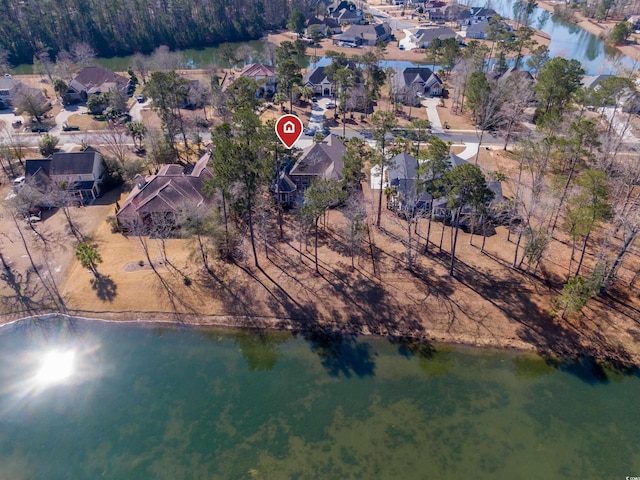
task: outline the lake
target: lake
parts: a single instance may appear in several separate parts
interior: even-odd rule
[[[533,355],[511,352],[392,343],[383,339],[243,331],[55,319],[22,321],[0,330],[0,479],[94,479],[98,478],[213,479],[417,479],[432,478],[515,479],[622,478],[640,474],[639,378],[596,368],[592,363],[554,368]]]
[[[551,57],[561,56],[568,59],[575,59],[581,62],[588,75],[609,74],[615,74],[620,66],[628,68],[634,68],[633,60],[616,49],[609,46],[595,36],[578,26],[553,15],[541,8],[536,7],[531,16],[531,26],[548,34],[551,38],[549,49]],[[517,2],[513,0],[491,0],[491,7],[502,16],[509,18],[514,18],[513,6]]]

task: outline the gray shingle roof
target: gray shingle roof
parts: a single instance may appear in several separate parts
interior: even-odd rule
[[[314,176],[321,177],[325,179],[341,179],[344,166],[343,157],[346,151],[345,145],[334,135],[330,133],[322,142],[316,143],[304,149],[302,154],[289,173],[290,177],[301,176]]]

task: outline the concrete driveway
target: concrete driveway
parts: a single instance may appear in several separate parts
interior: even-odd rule
[[[130,110],[129,113],[133,121],[138,122],[142,122],[142,113],[143,109],[148,109],[152,99],[148,99],[141,103],[137,101],[133,105]]]
[[[76,105],[69,105],[64,107],[58,115],[56,115],[55,120],[56,124],[50,131],[50,133],[58,133],[62,132],[63,123],[67,122],[70,117],[76,114],[84,114],[88,112],[86,106]]]

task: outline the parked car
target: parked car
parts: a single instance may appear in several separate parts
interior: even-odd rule
[[[66,122],[64,122],[62,127],[63,131],[76,131],[80,130],[80,127],[75,125],[70,125]]]
[[[328,104],[327,102],[326,108],[335,108],[336,106],[337,105],[333,102],[329,102]]]
[[[139,94],[135,96],[136,100],[140,103],[143,103],[145,100],[145,96],[143,94]]]
[[[308,136],[312,136],[316,134],[317,130],[316,128],[312,127],[308,127],[304,129],[303,133]]]

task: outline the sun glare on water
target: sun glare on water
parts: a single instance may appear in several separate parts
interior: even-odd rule
[[[42,385],[48,385],[62,382],[68,379],[74,372],[75,352],[71,351],[52,351],[45,354],[43,358],[39,369],[36,375],[37,382]]]

